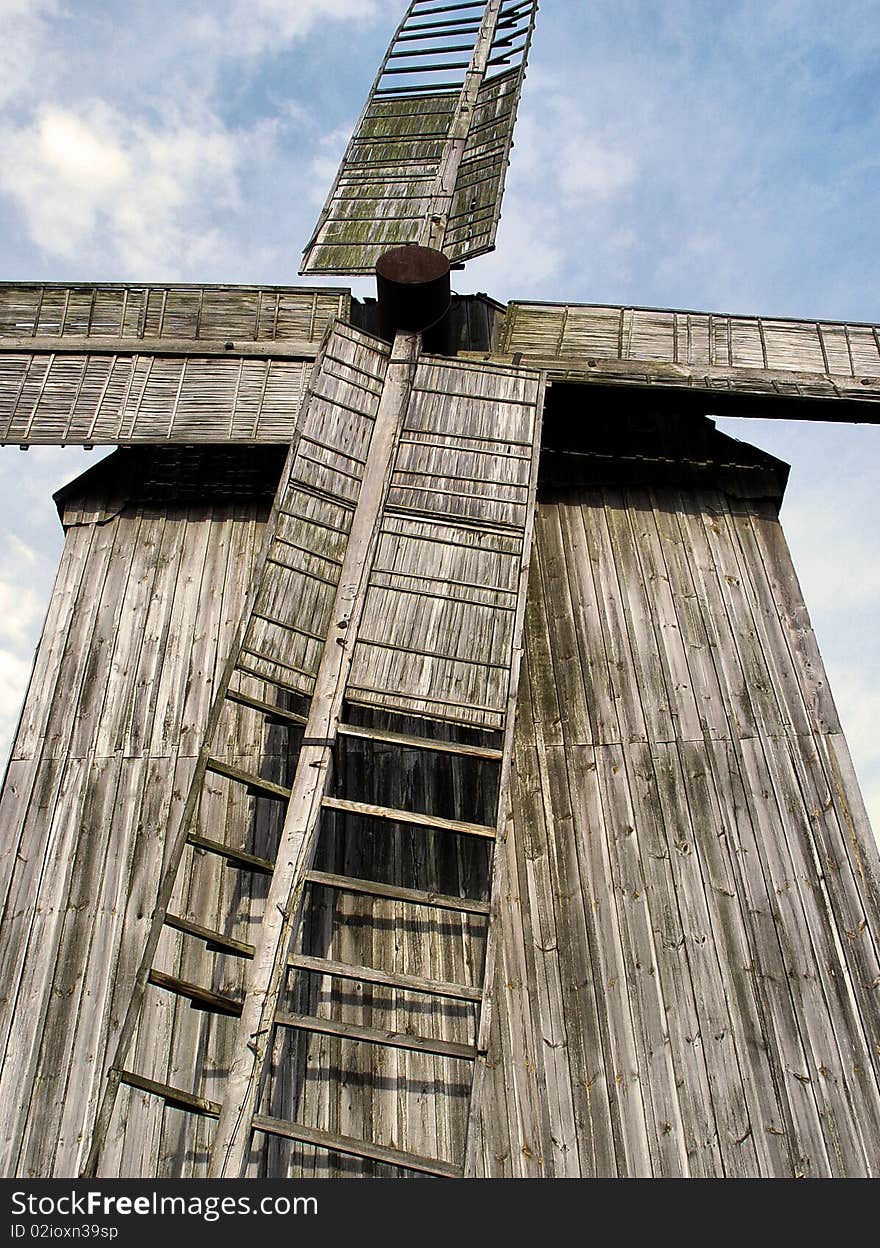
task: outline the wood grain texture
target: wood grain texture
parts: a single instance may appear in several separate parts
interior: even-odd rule
[[[466,361],[420,361],[394,460],[365,608],[371,657],[349,689],[324,821],[281,1013],[320,1021],[274,1034],[258,1118],[280,1129],[255,1132],[245,1172],[288,1177],[404,1175],[406,1153],[451,1173],[469,1146],[470,1174],[493,1176],[876,1176],[880,1119],[880,865],[811,626],[777,516],[781,486],[768,474],[762,498],[748,454],[685,486],[650,480],[650,456],[636,486],[614,456],[585,483],[579,455],[567,481],[556,458],[537,513],[509,794],[498,792],[498,726],[510,722],[501,694],[517,648],[512,630],[524,553],[523,500],[541,380],[526,368],[490,375]],[[278,468],[230,470],[215,465],[212,497],[195,499],[186,452],[168,448],[167,495],[152,460],[141,492],[99,473],[61,500],[68,536],[0,805],[3,820],[1,956],[8,975],[0,1004],[0,1137],[4,1173],[73,1175],[81,1166],[171,850],[165,829],[176,826],[246,596]],[[336,584],[369,447],[368,424],[382,381],[359,334],[342,330],[282,483],[268,587],[237,700],[229,700],[211,749],[224,766],[291,788],[308,691],[330,620],[321,604]],[[238,1001],[261,924],[283,818],[277,801],[250,794],[226,774],[208,775],[153,966],[162,975]],[[238,1021],[204,1013],[154,983],[132,1036],[131,1059],[100,1154],[99,1174],[203,1176],[217,1126],[212,1116],[184,1114],[143,1082],[177,1089],[220,1112]],[[496,968],[484,1044],[473,999],[485,975],[490,844],[449,824],[494,826],[502,797],[492,918]],[[436,1053],[363,1043],[377,1034],[432,1037]],[[427,825],[369,817],[377,809],[427,813]],[[472,1061],[476,1047],[479,1095],[469,1112]],[[424,734],[452,748],[423,749]]]
[[[717,412],[819,419],[879,420],[875,405],[880,401],[880,341],[877,326],[613,306],[511,302],[498,354],[477,357],[497,364],[521,360],[547,370],[552,381],[586,382],[592,385],[711,393],[724,406],[710,409]],[[773,400],[758,410],[748,398]]]
[[[169,339],[216,344],[231,340],[244,344],[251,342],[320,342],[329,323],[335,319],[349,320],[351,293],[343,289],[245,286],[18,283],[0,283],[0,341],[32,339],[36,345],[42,339],[90,339],[99,347],[115,340],[140,340],[146,347]]]
[[[713,490],[626,489],[610,486],[563,490],[541,504],[526,645],[528,678],[521,685],[510,831],[505,845],[507,896],[499,920],[505,993],[498,1004],[487,1061],[499,1076],[478,1107],[485,1148],[474,1172],[489,1175],[875,1175],[878,1102],[876,849],[847,757],[837,766],[839,729],[815,641],[772,500],[735,500]]]
[[[498,0],[467,6],[463,17],[442,4],[412,0],[394,36],[304,256],[302,273],[371,274],[382,252],[414,242],[441,250],[454,261],[462,261],[493,249],[516,116],[537,9],[537,0],[509,6]]]
[[[106,523],[82,523],[74,501],[65,547],[2,800],[4,841],[14,847],[4,871],[3,965],[9,973],[2,1006],[3,1171],[23,1175],[76,1174],[83,1158],[108,1059],[146,935],[162,860],[162,831],[196,753],[209,703],[186,692],[211,684],[225,621],[239,610],[270,500],[257,498],[191,507],[132,502]],[[250,752],[262,755],[262,717],[243,713],[238,728],[239,751],[225,760],[248,766]],[[169,1000],[161,1009],[182,1028],[201,1027],[186,1004]],[[211,829],[222,807],[204,813]],[[133,1146],[122,1134],[116,1142],[120,1150]],[[161,1052],[153,1050],[151,1065],[161,1064]]]
[[[328,325],[336,318],[348,319],[352,305],[349,291],[300,288],[0,284],[0,443],[24,444],[216,443],[230,441],[281,443],[290,442],[317,351]]]
[[[529,370],[485,370],[467,363],[426,357],[419,362],[394,466],[376,561],[371,574],[362,629],[357,641],[347,695],[350,702],[498,731],[504,727],[519,573],[527,525],[532,449],[543,396],[542,376]]]

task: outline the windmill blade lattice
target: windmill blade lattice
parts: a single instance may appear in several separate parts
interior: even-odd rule
[[[417,243],[443,251],[452,261],[461,262],[492,250],[498,226],[508,158],[538,5],[537,0],[509,3],[504,0],[452,5],[413,0],[393,39],[305,255],[301,273],[371,275],[381,254],[397,246]]]

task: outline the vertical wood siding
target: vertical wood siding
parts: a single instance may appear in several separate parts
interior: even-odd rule
[[[486,1074],[471,1125],[477,1175],[876,1175],[880,1128],[877,922],[880,868],[845,741],[774,506],[705,487],[578,487],[558,489],[539,506],[517,727],[511,815],[501,849],[498,957]],[[96,488],[88,500],[69,500],[67,540],[0,806],[3,994],[0,1003],[2,1166],[5,1173],[74,1175],[82,1163],[108,1059],[150,924],[169,826],[185,797],[216,680],[243,602],[267,507],[261,500],[125,507]],[[335,1037],[285,1034],[274,1052],[271,1112],[354,1136],[457,1159],[466,1147],[468,1082],[446,1058],[374,1048]],[[487,927],[481,917],[317,889],[303,952],[454,983],[478,983]],[[487,848],[470,838],[330,813],[317,869],[478,899],[488,896]],[[350,738],[340,746],[340,786],[376,804],[488,819],[493,800],[475,763]],[[133,1067],[157,1081],[219,1098],[235,1021],[198,1012],[170,992],[152,991],[135,1037]],[[203,1175],[214,1125],[123,1086],[100,1164],[102,1175]],[[301,977],[295,1009],[393,1029],[420,1008],[423,1034],[472,1043],[473,1006],[317,975]],[[240,941],[253,941],[267,880],[229,870],[218,857],[189,846],[171,911]],[[275,806],[215,777],[200,809],[200,834],[269,858],[279,832]],[[238,706],[214,751],[223,761],[289,784],[292,754],[287,731]],[[395,1175],[393,1168],[257,1135],[250,1168],[253,1175]],[[194,940],[166,931],[156,965],[170,974],[235,997],[242,970]],[[420,724],[360,705],[349,718],[417,732]],[[489,737],[450,724],[447,733],[489,744]]]
[[[4,986],[0,1003],[0,1166],[4,1173],[74,1175],[82,1162],[106,1065],[149,927],[162,861],[169,807],[179,804],[199,748],[215,680],[244,598],[269,503],[257,500],[192,506],[131,506],[103,523],[77,523],[69,530],[1,800],[3,922],[0,933]],[[172,1065],[203,1031],[202,1017],[172,1002],[139,1038],[154,1067]],[[261,741],[262,720],[242,708],[225,761],[252,764],[273,754],[272,740]],[[219,870],[209,880],[194,852],[190,891],[228,888]],[[157,1129],[150,1107],[131,1105],[133,1135]],[[129,1173],[140,1172],[142,1157],[132,1158],[130,1141],[119,1139],[116,1160]],[[229,816],[225,792],[204,816],[214,829]]]
[[[712,490],[575,489],[540,507],[519,715],[501,919],[502,969],[489,1062],[494,1092],[479,1105],[480,1173],[495,1175],[876,1175],[880,1098],[877,853],[782,531],[770,504],[733,501]]]

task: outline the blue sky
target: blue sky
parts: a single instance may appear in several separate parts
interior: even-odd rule
[[[877,0],[740,0],[544,0],[521,112],[497,252],[470,265],[458,284],[496,296],[640,304],[724,312],[879,321],[880,260],[876,239],[880,160],[880,5]],[[296,283],[298,261],[389,36],[404,8],[403,0],[66,0],[0,0],[0,279]],[[722,427],[779,455],[794,466],[783,519],[876,827],[880,829],[880,574],[874,533],[880,484],[880,428],[725,420]],[[50,492],[97,458],[73,449],[19,450],[0,449],[0,758],[8,749],[61,542]]]

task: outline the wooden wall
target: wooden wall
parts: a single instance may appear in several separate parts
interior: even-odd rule
[[[121,501],[113,457],[87,475],[84,491],[68,490],[62,505],[67,537],[0,803],[3,922],[0,928],[0,961],[4,969],[0,1019],[0,1170],[23,1175],[74,1175],[83,1159],[107,1061],[147,934],[164,852],[169,813],[186,794],[218,673],[237,619],[281,466],[273,451],[256,479],[246,470],[249,452],[237,450],[231,470],[202,458],[198,482],[168,462],[145,492],[158,501],[137,500],[136,476],[142,483],[163,453],[126,452],[143,458],[142,472],[124,469],[134,501]],[[205,1018],[169,999],[157,1015],[149,1042],[155,1066],[174,1066],[188,1046],[198,1045]],[[241,708],[234,747],[221,756],[245,764],[273,752],[272,738],[261,740],[262,719]],[[236,883],[193,856],[190,889],[220,889]],[[174,1153],[173,1122],[159,1119],[158,1152]],[[229,813],[219,799],[203,816],[221,829]],[[125,1173],[140,1173],[123,1143],[114,1165]],[[235,497],[237,478],[247,481],[244,496]],[[183,501],[196,484],[200,501]]]
[[[696,476],[658,483],[620,484],[620,463],[574,455],[567,479],[555,450],[539,507],[517,728],[512,817],[503,845],[490,1053],[480,1068],[468,1170],[480,1175],[875,1175],[880,1137],[877,856],[819,654],[776,514],[780,490],[771,466],[744,454],[738,479],[726,445],[723,476],[714,481],[704,438]],[[150,476],[180,497],[128,487],[128,503],[102,465],[62,501],[69,532],[0,806],[3,893],[0,1109],[4,1173],[73,1175],[82,1163],[111,1045],[150,923],[169,810],[183,802],[218,668],[238,613],[279,467],[247,476],[246,498],[229,493],[238,474],[203,466],[199,478],[217,485],[197,504],[180,450],[178,471]],[[467,1134],[467,1085],[450,1061],[308,1036],[279,1045],[273,1067],[271,1111],[403,1148],[461,1157]],[[474,983],[485,948],[483,920],[331,893],[318,896],[306,935],[307,951],[445,980]],[[486,896],[486,850],[440,833],[372,829],[342,813],[330,819],[318,867],[456,894]],[[233,1021],[197,1012],[172,994],[154,990],[135,1040],[135,1068],[162,1082],[214,1096],[222,1088]],[[121,1089],[99,1174],[201,1175],[214,1126],[131,1088]],[[467,817],[485,820],[493,798],[463,764],[349,741],[341,757],[340,781],[380,804],[442,810],[451,797],[473,802]],[[235,938],[250,939],[266,886],[189,847],[173,911],[200,922],[233,914]],[[218,778],[201,810],[201,833],[270,857],[277,827],[265,804]],[[283,782],[290,778],[288,735],[241,709],[219,757]],[[387,1167],[335,1158],[304,1145],[258,1141],[252,1174],[393,1174]],[[158,964],[183,978],[235,994],[236,965],[166,933]],[[402,1016],[402,993],[350,984],[334,994],[333,1015],[392,1028]],[[423,1033],[471,1042],[474,1008],[426,1001]],[[328,1007],[329,981],[313,980],[296,1007]]]
[[[879,1173],[878,855],[773,500],[737,499],[709,487],[620,489],[613,484],[559,489],[540,504],[517,731],[513,799],[500,904],[501,960],[492,1039],[475,1137],[475,1173],[518,1176],[865,1176]]]

